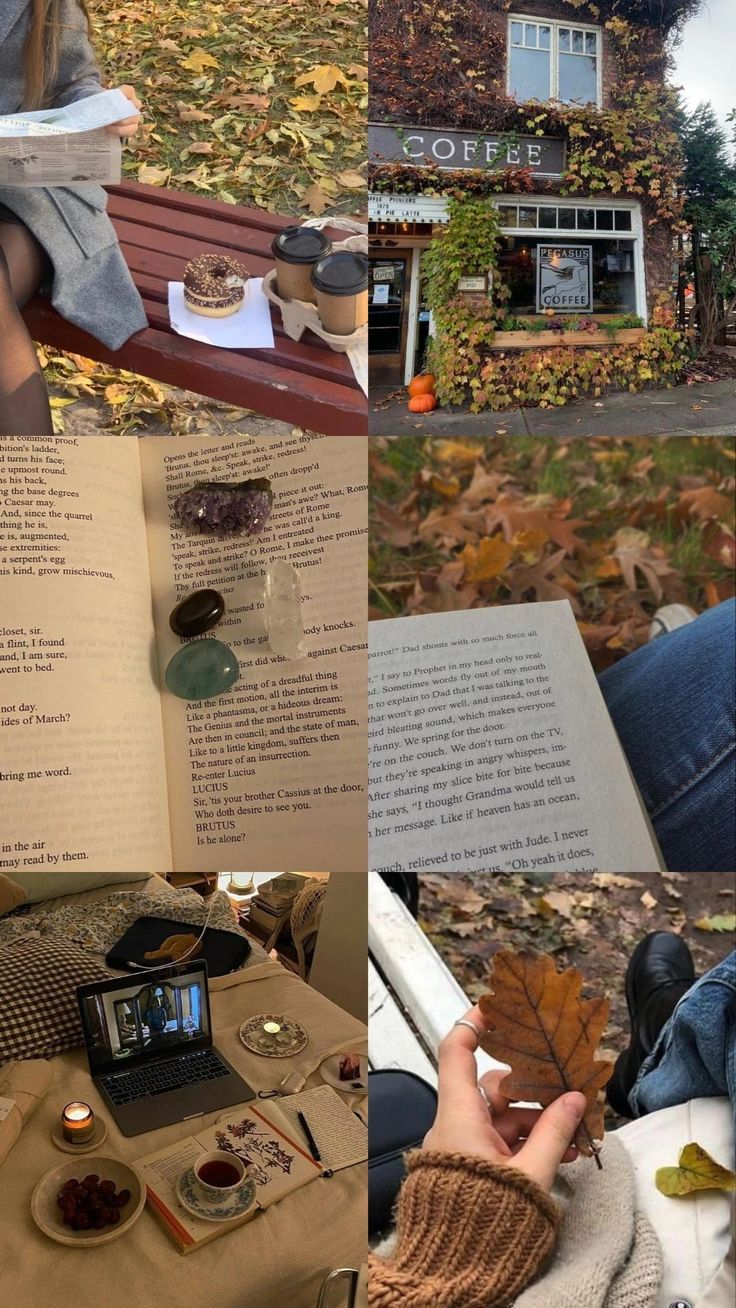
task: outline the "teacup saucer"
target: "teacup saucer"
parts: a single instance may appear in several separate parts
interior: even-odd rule
[[[230,1220],[242,1216],[256,1204],[256,1184],[248,1177],[234,1196],[222,1202],[209,1199],[201,1190],[194,1174],[195,1169],[191,1168],[180,1177],[177,1186],[177,1197],[185,1209],[194,1216],[203,1220],[218,1222]]]

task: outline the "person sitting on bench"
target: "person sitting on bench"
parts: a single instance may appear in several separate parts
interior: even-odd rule
[[[148,323],[144,308],[119,247],[115,231],[106,214],[107,197],[101,187],[26,188],[0,184],[0,435],[46,435],[53,431],[47,391],[35,349],[19,311],[43,288],[60,314],[115,351]],[[90,25],[85,0],[2,0],[0,7],[0,114],[68,105],[101,91],[101,80],[90,40]],[[136,133],[141,117],[135,114],[106,129],[121,138]],[[137,110],[141,107],[132,86],[119,88]]]
[[[530,1308],[653,1308],[672,1299],[671,1308],[692,1308],[693,1286],[699,1284],[697,1308],[722,1308],[733,1303],[736,1286],[736,1240],[728,1248],[727,1221],[714,1203],[695,1212],[681,1198],[662,1221],[660,1192],[650,1195],[657,1166],[676,1162],[680,1147],[696,1137],[681,1133],[709,1129],[725,1166],[733,1152],[736,1051],[736,951],[696,981],[690,951],[675,933],[659,931],[646,936],[633,953],[625,978],[632,1023],[629,1047],[619,1057],[607,1093],[613,1109],[634,1119],[653,1115],[651,1126],[627,1147],[615,1131],[606,1133],[599,1172],[590,1158],[577,1162],[575,1137],[586,1103],[578,1092],[565,1093],[544,1110],[510,1106],[499,1084],[506,1072],[494,1070],[478,1079],[475,1052],[486,1024],[478,1006],[457,1021],[439,1049],[439,1095],[435,1120],[421,1147],[406,1155],[407,1175],[399,1193],[392,1251],[370,1255],[370,1308]],[[575,1164],[560,1173],[566,1202],[565,1212],[549,1193],[563,1163]],[[636,1185],[631,1153],[642,1176]]]

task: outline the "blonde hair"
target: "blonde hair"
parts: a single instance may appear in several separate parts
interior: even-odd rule
[[[32,15],[24,55],[25,87],[23,108],[31,110],[45,107],[52,101],[59,70],[62,25],[59,0],[32,0]],[[85,0],[76,0],[89,25],[89,14]]]

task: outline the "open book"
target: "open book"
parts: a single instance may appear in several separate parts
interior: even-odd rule
[[[658,871],[663,865],[649,821],[607,712],[569,604],[563,600],[372,622],[369,633],[369,843],[371,868],[378,871],[440,870],[477,871]]]
[[[0,852],[0,871],[53,867],[127,871],[302,870],[363,870],[366,854],[366,450],[362,441],[298,434],[283,438],[161,437],[14,438],[4,442],[0,456]],[[212,700],[187,703],[164,688],[163,671],[183,642],[169,628],[170,611],[188,592],[213,586],[225,596],[226,616],[208,635],[229,644],[241,664],[233,689]],[[237,480],[269,476],[275,496],[271,515],[261,535],[222,539],[188,534],[175,523],[171,507],[176,495],[199,480]],[[307,655],[289,662],[271,652],[265,635],[263,593],[266,564],[280,556],[300,570]]]
[[[180,1251],[186,1254],[253,1218],[259,1211],[269,1207],[289,1193],[321,1175],[324,1168],[310,1156],[305,1142],[299,1142],[274,1103],[268,1100],[268,1106],[245,1109],[234,1108],[214,1126],[135,1161],[146,1182],[148,1206]],[[179,1178],[192,1167],[200,1155],[212,1150],[224,1150],[238,1154],[246,1164],[256,1187],[256,1206],[240,1217],[220,1223],[194,1216],[180,1201],[176,1189]]]

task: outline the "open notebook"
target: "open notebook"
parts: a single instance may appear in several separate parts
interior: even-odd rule
[[[293,1191],[321,1176],[325,1168],[334,1171],[366,1161],[368,1131],[332,1088],[325,1086],[283,1099],[259,1101],[258,1107],[232,1108],[212,1127],[136,1161],[146,1181],[148,1207],[181,1252],[185,1255],[249,1220]],[[223,1149],[240,1155],[256,1185],[256,1206],[246,1214],[227,1222],[218,1223],[196,1217],[178,1200],[176,1188],[179,1177],[191,1168],[202,1153]],[[296,1113],[303,1112],[321,1154],[321,1164],[313,1160]]]
[[[8,438],[0,452],[0,728],[3,744],[0,779],[0,869],[92,867],[105,871],[198,871],[298,867],[303,870],[363,870],[366,856],[366,626],[364,592],[367,530],[365,441],[294,434],[288,437]],[[180,598],[201,587],[216,587],[225,597],[226,614],[210,634],[231,646],[241,665],[239,681],[217,699],[188,704],[162,688],[164,669],[182,641],[169,628],[169,614]],[[184,533],[170,509],[176,496],[199,480],[238,480],[270,477],[275,501],[263,534],[223,540]],[[272,654],[266,641],[263,612],[264,568],[273,557],[288,558],[301,573],[307,657],[289,662]]]
[[[372,622],[369,631],[369,865],[376,871],[442,870],[475,871],[657,871],[663,866],[650,823],[608,714],[568,601],[555,601]]]

